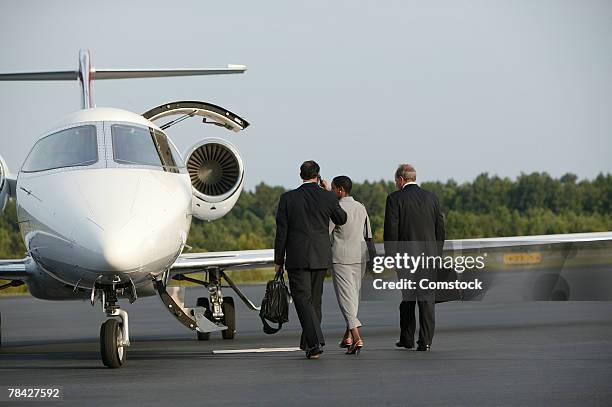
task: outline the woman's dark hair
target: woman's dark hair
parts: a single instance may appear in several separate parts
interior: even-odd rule
[[[315,178],[319,175],[320,169],[319,165],[313,160],[310,160],[303,163],[300,168],[300,176],[302,180],[307,180]]]
[[[350,194],[352,187],[352,183],[351,179],[347,176],[342,175],[335,177],[332,181],[332,185],[334,185],[338,188],[342,188],[347,194]]]

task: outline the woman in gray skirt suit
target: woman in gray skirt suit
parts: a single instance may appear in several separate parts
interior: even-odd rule
[[[357,316],[360,296],[361,283],[368,259],[368,253],[365,241],[366,238],[371,238],[371,229],[369,219],[364,205],[356,201],[350,196],[352,182],[348,176],[338,176],[332,180],[332,190],[339,198],[341,207],[347,214],[347,221],[343,226],[330,225],[333,261],[332,277],[339,307],[346,322],[346,330],[343,338],[339,346],[347,349],[346,354],[358,354],[364,344],[359,332],[360,322]]]

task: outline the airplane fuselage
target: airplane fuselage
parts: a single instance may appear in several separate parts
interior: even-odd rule
[[[128,313],[118,305],[121,297],[133,302],[139,297],[158,294],[165,307],[181,324],[198,333],[198,339],[206,339],[211,332],[222,331],[223,338],[232,339],[236,333],[234,299],[223,295],[221,280],[226,280],[251,309],[257,308],[233,283],[223,270],[226,266],[269,265],[273,257],[266,253],[219,253],[214,256],[181,256],[189,233],[192,217],[207,221],[218,219],[228,213],[236,203],[244,185],[244,165],[238,150],[227,140],[215,138],[202,139],[188,149],[186,161],[162,130],[191,117],[200,116],[205,124],[212,124],[237,132],[249,126],[249,122],[220,106],[200,101],[181,101],[165,103],[147,111],[141,115],[118,109],[94,107],[90,86],[93,80],[177,76],[238,74],[246,72],[245,65],[233,65],[226,68],[164,69],[94,69],[91,65],[89,50],[80,50],[78,70],[13,73],[0,73],[0,81],[29,80],[78,80],[81,86],[82,109],[66,117],[34,144],[15,178],[0,156],[0,212],[10,196],[16,200],[18,222],[27,253],[22,259],[0,260],[0,278],[12,280],[0,289],[26,283],[31,295],[42,299],[57,300],[90,299],[92,305],[99,301],[108,319],[100,327],[100,355],[105,367],[120,368],[126,360],[126,350],[130,345]],[[209,298],[198,298],[195,309],[186,307],[179,289],[167,287],[171,279],[185,278],[184,274],[204,271],[209,281],[190,279],[205,286]],[[179,114],[183,116],[157,127],[155,120]]]
[[[133,283],[136,287],[150,284],[152,278],[167,270],[181,253],[188,236],[192,214],[192,186],[182,158],[172,144],[156,125],[136,114],[116,109],[96,108],[77,112],[39,140],[26,160],[17,180],[16,195],[18,220],[26,248],[39,270],[66,286],[90,288],[95,284],[119,284]],[[56,158],[50,161],[46,155],[52,153]],[[71,137],[78,141],[83,146],[76,146]]]

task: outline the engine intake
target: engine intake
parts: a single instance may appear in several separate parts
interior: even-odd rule
[[[224,139],[204,139],[197,143],[188,151],[186,165],[191,180],[193,192],[193,215],[202,220],[213,220],[224,216],[235,204],[243,188],[243,163],[240,155],[235,146]]]
[[[187,167],[192,183],[193,187],[201,193],[208,196],[220,196],[232,190],[240,180],[241,172],[240,164],[237,156],[227,146],[217,143],[209,143],[201,146],[194,150],[187,163]]]

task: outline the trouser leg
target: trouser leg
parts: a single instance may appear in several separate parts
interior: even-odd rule
[[[316,319],[315,329],[317,334],[318,342],[321,346],[325,346],[325,342],[321,327],[322,317],[322,298],[324,286],[324,281],[327,270],[323,269],[321,270],[311,270],[311,287],[313,308],[314,308]]]
[[[434,334],[435,326],[435,301],[418,301],[419,315],[419,338],[418,343],[420,346],[424,346],[431,345]]]
[[[400,305],[400,342],[403,342],[407,344],[414,344],[414,337],[416,329],[415,309],[416,301],[402,301]]]
[[[321,288],[313,293],[313,273],[317,273],[317,271],[313,271],[301,269],[288,270],[289,284],[294,303],[302,329],[302,340],[301,347],[308,349],[319,345],[323,342],[323,338],[320,327],[320,320],[317,314],[314,304],[318,302],[320,308],[321,299],[314,300],[314,296],[322,296],[322,283],[323,277],[321,277]]]
[[[416,330],[416,317],[415,315],[416,301],[408,301],[408,333],[409,343],[414,343],[414,339]]]

